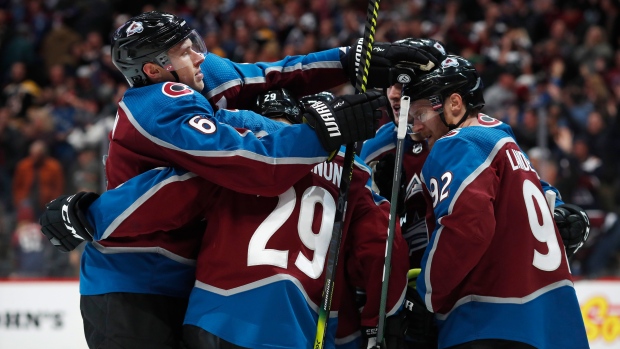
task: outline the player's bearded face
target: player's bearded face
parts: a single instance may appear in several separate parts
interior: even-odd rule
[[[176,72],[179,77],[179,82],[183,83],[191,87],[197,91],[201,91],[204,88],[203,75],[200,68],[200,65],[204,60],[206,52],[202,39],[191,37],[176,45],[168,51],[168,56],[172,65],[172,69]]]
[[[413,130],[419,138],[426,139],[430,148],[434,145],[435,141],[447,133],[448,129],[441,121],[439,114],[428,99],[420,99],[411,103],[409,111],[409,119],[413,124]]]

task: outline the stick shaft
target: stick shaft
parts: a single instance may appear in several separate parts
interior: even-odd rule
[[[379,319],[377,335],[377,344],[381,346],[384,338],[384,330],[387,310],[386,312],[391,265],[392,250],[397,218],[396,212],[398,204],[398,198],[401,179],[404,150],[404,139],[406,134],[409,106],[410,100],[408,96],[401,97],[401,107],[398,122],[396,156],[395,160],[393,181],[392,186],[392,192],[390,202],[391,206],[389,219],[383,275],[380,306],[379,311]]]
[[[314,346],[315,349],[320,349],[324,347],[325,336],[327,331],[327,324],[331,307],[331,303],[335,285],[335,280],[340,247],[348,197],[348,193],[352,176],[353,169],[355,144],[346,144],[346,148],[343,167],[343,173],[337,203],[337,209],[329,247],[326,271],[326,277],[323,290],[323,295],[318,315],[317,329]],[[364,93],[366,90],[366,85],[376,26],[379,0],[370,0],[368,10],[362,45],[361,60],[360,65],[357,70],[356,89],[358,93]]]

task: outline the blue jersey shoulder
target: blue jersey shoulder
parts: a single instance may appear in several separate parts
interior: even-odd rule
[[[213,115],[213,109],[205,97],[188,86],[184,84],[175,82],[165,82],[137,88],[131,88],[127,90],[123,98],[123,102],[132,115],[135,120],[138,120],[141,125],[148,125],[159,119],[166,119],[172,116],[177,119],[179,115],[188,114],[200,114]]]
[[[449,132],[435,143],[423,167],[422,174],[423,180],[434,201],[433,205],[438,216],[442,215],[448,212],[451,200],[441,201],[442,194],[452,191],[450,197],[457,197],[455,190],[460,191],[463,185],[467,185],[470,176],[475,175],[489,162],[493,159],[495,153],[507,142],[515,141],[502,130],[494,128],[476,127],[458,128]]]

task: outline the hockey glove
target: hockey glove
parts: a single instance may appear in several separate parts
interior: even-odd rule
[[[406,320],[404,312],[400,312],[392,316],[386,317],[385,324],[384,339],[383,343],[377,343],[377,327],[362,327],[362,334],[365,345],[362,345],[363,348],[372,349],[398,349],[405,348],[404,339]]]
[[[440,61],[432,53],[425,49],[410,46],[396,43],[374,42],[373,47],[368,74],[367,86],[370,88],[387,88],[398,82],[401,83],[409,83],[416,74],[416,70],[423,71],[429,71],[438,65]],[[346,54],[342,57],[341,62],[350,81],[355,86],[357,75],[357,67],[362,64],[361,50],[363,43],[361,37],[355,44],[350,47]]]
[[[378,349],[382,347],[378,344],[376,340],[378,330],[377,327],[370,327],[362,326],[361,330],[363,339],[365,344],[360,347],[364,348],[371,349]]]
[[[84,214],[87,209],[100,195],[94,193],[81,192],[70,196],[64,195],[59,197],[46,205],[46,209],[39,220],[42,232],[51,242],[55,246],[60,250],[64,252],[68,252],[74,250],[78,245],[84,241],[92,241],[93,231]]]
[[[323,147],[329,152],[334,152],[338,150],[341,145],[365,140],[374,137],[378,122],[382,115],[381,111],[376,109],[387,105],[387,98],[383,95],[381,91],[373,90],[363,94],[341,96],[328,104],[318,101],[306,108],[306,112],[303,117],[303,120],[314,129]]]
[[[554,219],[557,225],[564,244],[567,255],[570,258],[586,241],[589,235],[590,229],[590,224],[589,219],[585,211],[581,208],[575,205],[569,204],[564,204],[554,208]]]
[[[389,153],[379,160],[376,165],[373,179],[374,179],[376,185],[379,190],[379,194],[390,201],[392,197],[392,186],[394,178],[395,154]],[[398,192],[396,212],[400,217],[403,217],[406,211],[406,207],[404,202],[406,195],[406,176],[404,168],[402,168],[401,178],[399,186],[399,192]]]
[[[416,289],[411,285],[415,285],[420,269],[413,269],[408,272],[409,284],[406,292],[405,305],[406,323],[405,340],[408,344],[408,347],[423,349],[436,349],[438,340],[438,330],[434,318],[434,314],[428,311],[422,299]]]

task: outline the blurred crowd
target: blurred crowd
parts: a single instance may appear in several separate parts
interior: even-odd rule
[[[349,45],[363,33],[367,2],[351,0],[196,0],[174,1],[66,0],[0,0],[0,277],[75,277],[79,270],[79,250],[65,255],[55,250],[40,232],[37,220],[46,202],[60,195],[83,191],[104,191],[103,158],[107,148],[107,135],[113,124],[117,102],[128,85],[111,63],[109,38],[114,29],[137,13],[155,9],[178,14],[201,33],[210,52],[237,62],[273,61],[292,55]],[[571,261],[573,273],[582,277],[620,276],[620,222],[616,219],[620,203],[620,115],[620,0],[535,0],[462,0],[392,0],[381,2],[375,41],[393,41],[408,37],[430,37],[444,42],[449,52],[463,56],[476,64],[486,87],[484,112],[509,124],[542,177],[560,190],[564,200],[587,209],[593,224],[590,239]],[[353,92],[348,85],[333,93]]]

